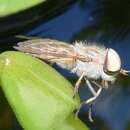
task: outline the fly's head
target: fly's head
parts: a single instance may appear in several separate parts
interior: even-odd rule
[[[116,78],[114,77],[120,73],[124,75],[127,75],[129,71],[123,70],[121,67],[121,61],[120,57],[116,51],[110,48],[111,49],[107,49],[105,58],[103,68],[104,74],[105,72],[106,77],[108,77],[108,82],[110,77],[110,81]]]
[[[120,58],[118,54],[115,50],[111,49],[107,49],[107,50],[106,54],[103,68],[104,72],[108,75],[115,75],[119,73],[121,69],[121,62]]]

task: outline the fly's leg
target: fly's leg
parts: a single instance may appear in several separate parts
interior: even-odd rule
[[[84,76],[84,72],[83,72],[76,83],[74,88],[74,92],[75,94],[78,93],[78,90],[80,86],[80,84]]]
[[[93,95],[95,96],[91,98],[86,101],[86,104],[89,104],[96,100],[98,96],[99,96],[102,90],[102,88],[99,88],[95,95]]]
[[[109,85],[108,82],[109,81],[104,80],[103,79],[101,83],[104,89],[105,87],[107,89]]]
[[[94,81],[91,81],[92,83],[96,85],[99,89],[96,91],[95,91],[90,82],[87,78],[85,78],[86,84],[87,84],[89,89],[93,95],[93,97],[81,103],[76,113],[76,116],[78,116],[78,114],[81,108],[84,104],[90,104],[88,116],[90,121],[93,122],[92,115],[91,117],[92,109],[92,105],[94,104],[92,104],[97,98],[100,94],[102,90],[103,87]],[[78,89],[82,79],[84,77],[84,73],[82,73],[82,74],[78,80],[75,86],[75,92],[78,92]]]
[[[92,122],[93,122],[92,114],[92,110],[93,104],[90,104],[88,115],[88,117],[91,123]]]
[[[85,103],[83,101],[78,108],[76,112],[76,117],[78,117],[79,112],[81,108]]]
[[[96,91],[98,92],[96,92],[89,81],[89,79],[88,81],[85,77],[86,82],[88,86],[88,88],[89,88],[93,95],[94,96],[86,101],[85,100],[85,104],[89,104],[96,100],[96,99],[100,94],[102,90],[102,86],[101,86],[94,81],[91,82],[96,85],[96,86],[100,88]]]
[[[89,108],[88,117],[91,123],[92,121],[93,123],[92,113],[91,115],[92,111],[92,108],[93,104],[90,104]],[[78,117],[79,112],[82,106],[86,104],[85,100],[84,102],[82,102],[76,112],[76,117]]]
[[[92,104],[93,106],[92,102],[96,100],[96,99],[100,94],[102,90],[102,86],[101,86],[97,83],[94,81],[90,81],[97,86],[98,87],[99,87],[98,91],[96,92],[87,78],[85,78],[86,83],[88,86],[88,87],[92,93],[93,95],[93,97],[81,103],[79,108],[76,113],[76,117],[77,116],[81,107],[85,104],[90,104],[88,116],[90,121],[93,122],[92,115],[91,116],[92,110]]]

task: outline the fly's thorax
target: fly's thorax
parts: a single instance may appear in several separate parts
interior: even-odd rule
[[[93,80],[102,79],[106,81],[109,81],[113,83],[116,79],[116,75],[109,75],[105,73],[103,69],[103,65],[95,63],[96,62],[84,62],[77,60],[77,63],[74,69],[73,70],[74,74],[75,73],[80,77],[83,72],[86,74],[84,75],[90,79],[95,79]]]
[[[98,64],[94,62],[83,62],[79,60],[75,61],[66,62],[61,60],[61,61],[56,63],[56,64],[65,69],[69,70],[73,73],[75,73],[80,77],[84,71],[85,75],[86,76],[91,79],[97,80],[98,79],[102,79],[107,81],[114,82],[116,78],[116,75],[112,76],[114,75],[109,75],[105,73],[103,69],[103,65]]]
[[[99,79],[101,76],[101,67],[102,69],[101,65],[97,64],[96,64],[93,62],[83,62],[79,60],[77,60],[76,65],[77,66],[73,69],[73,73],[74,72],[80,77],[83,72],[86,74],[84,75],[91,79]]]
[[[75,69],[78,76],[80,76],[84,71],[85,75],[86,76],[91,79],[100,79],[103,66],[105,54],[105,50],[104,48],[100,48],[95,45],[92,46],[83,44],[76,43],[75,46],[75,50],[77,53],[81,53],[80,54],[85,56],[88,57],[92,58],[92,61],[84,62],[80,60],[77,60],[76,63],[77,63],[76,65],[76,69]]]
[[[79,53],[80,54],[85,56],[85,55],[89,56],[87,55],[94,56],[98,54],[99,54],[99,55],[104,57],[105,52],[106,50],[104,46],[98,45],[94,43],[83,42],[81,41],[79,42],[75,42],[74,47],[75,52]]]

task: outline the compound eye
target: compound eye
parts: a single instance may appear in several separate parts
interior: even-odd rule
[[[114,50],[110,48],[109,50],[108,48],[106,55],[104,63],[104,65],[103,69],[106,74],[110,75],[114,75],[118,73],[120,71],[121,67],[121,61],[119,56],[117,52]]]

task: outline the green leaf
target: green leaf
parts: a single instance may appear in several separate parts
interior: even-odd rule
[[[47,1],[45,0],[0,0],[0,17],[8,15],[19,12],[20,11],[27,9],[41,3],[42,2]]]
[[[0,55],[0,82],[3,90],[7,99],[13,110],[17,118],[25,130],[51,130],[59,126],[59,124],[64,122],[64,121],[73,111],[79,104],[79,99],[77,95],[76,98],[73,98],[74,92],[72,87],[70,83],[66,80],[58,73],[51,67],[45,63],[29,55],[19,52],[11,51],[7,51],[9,52],[5,52]]]
[[[81,120],[77,118],[74,114],[70,114],[70,116],[64,121],[65,122],[61,124],[55,129],[53,130],[89,130],[85,125],[85,124],[80,121]]]

